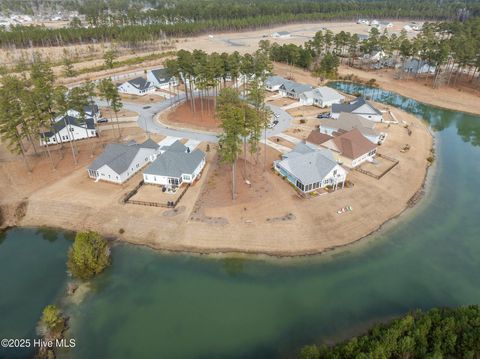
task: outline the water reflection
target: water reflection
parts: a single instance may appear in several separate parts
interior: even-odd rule
[[[424,104],[411,98],[407,98],[393,92],[383,90],[378,88],[374,88],[363,85],[343,82],[331,82],[328,86],[353,95],[361,95],[376,101],[392,105],[402,109],[424,119],[429,122],[433,130],[437,131],[441,131],[453,125],[457,127],[457,133],[464,142],[469,143],[475,146],[480,146],[480,116],[471,115],[450,110],[443,109]]]

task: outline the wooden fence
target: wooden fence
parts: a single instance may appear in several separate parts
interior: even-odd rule
[[[377,152],[377,156],[385,159],[392,162],[392,165],[386,169],[386,170],[379,174],[375,174],[369,171],[363,169],[359,167],[356,167],[355,170],[359,172],[379,180],[380,179],[386,174],[390,171],[396,166],[397,166],[399,162],[400,161],[392,157],[378,153]]]
[[[171,208],[175,208],[178,204],[187,191],[191,184],[187,184],[181,193],[175,201],[169,201],[166,203],[156,202],[144,201],[132,200],[131,198],[137,194],[139,189],[144,185],[144,180],[141,180],[137,186],[129,192],[125,194],[125,195],[122,199],[122,203],[127,204],[131,204],[147,206],[156,207]]]

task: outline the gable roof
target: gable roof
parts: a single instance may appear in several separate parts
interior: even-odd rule
[[[151,73],[160,84],[169,83],[170,79],[174,76],[170,75],[168,68],[161,68],[159,69],[151,70]]]
[[[164,153],[158,156],[156,160],[152,162],[144,172],[144,174],[179,178],[184,174],[192,174],[194,170],[198,167],[201,162],[205,157],[205,155],[200,149],[195,149],[194,151],[189,153],[185,152],[170,150],[165,151]]]
[[[286,170],[291,173],[305,185],[306,185],[322,181],[337,165],[330,150],[312,150],[305,153],[296,155],[292,157],[287,152],[287,157],[280,161],[279,164]]]
[[[274,75],[273,76],[269,76],[265,81],[265,84],[269,86],[277,86],[281,85],[288,80],[280,76]]]
[[[326,134],[324,134],[317,130],[312,130],[308,136],[306,140],[311,143],[316,145],[320,145],[333,138],[333,137]]]
[[[164,146],[160,149],[166,151],[183,152],[187,152],[188,148],[183,143],[178,140],[177,140],[170,145],[166,146]]]
[[[376,149],[377,145],[376,145],[363,136],[359,130],[355,128],[338,136],[333,137],[333,141],[336,146],[342,155],[346,157],[351,159],[355,159],[375,149]]]
[[[361,116],[351,113],[342,112],[338,118],[339,119],[326,119],[322,121],[321,127],[326,127],[334,130],[338,130],[349,131],[356,128],[365,136],[377,136],[380,134],[374,129],[375,123],[366,119]]]
[[[326,101],[343,100],[345,97],[335,90],[329,87],[323,86],[314,89],[310,91],[307,91],[302,94],[303,96],[321,99],[321,100]]]
[[[279,88],[283,89],[288,92],[294,92],[298,94],[302,94],[304,92],[312,90],[312,86],[305,84],[298,83],[290,80],[285,80],[281,86]]]
[[[332,107],[332,113],[339,113],[343,112],[350,113],[356,110],[364,105],[368,105],[376,114],[381,115],[381,112],[368,102],[366,101],[364,97],[359,97],[354,101],[347,104],[333,104]]]
[[[91,130],[95,129],[95,124],[93,118],[88,117],[83,121],[75,117],[68,115],[60,116],[53,125],[51,131],[42,132],[42,136],[49,137],[53,136],[64,128],[68,125],[79,127],[85,129]]]
[[[118,174],[120,174],[126,171],[138,153],[140,149],[145,148],[156,150],[160,146],[150,139],[141,144],[138,144],[134,141],[124,144],[108,144],[102,154],[94,160],[88,168],[90,170],[97,170],[106,165]]]
[[[129,83],[137,89],[140,90],[140,91],[149,89],[151,87],[151,83],[144,78],[142,77],[138,77],[131,80],[127,81]]]

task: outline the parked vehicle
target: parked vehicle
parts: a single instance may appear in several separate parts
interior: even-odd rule
[[[106,118],[99,118],[97,121],[97,123],[107,123],[108,121],[108,119]]]
[[[321,113],[317,115],[317,118],[321,119],[330,118],[331,116],[330,112],[326,113]]]
[[[143,109],[149,109],[152,107],[150,106],[144,106]]]

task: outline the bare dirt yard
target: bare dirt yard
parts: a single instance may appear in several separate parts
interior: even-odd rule
[[[162,249],[207,252],[237,252],[265,253],[275,255],[294,255],[320,252],[330,248],[348,244],[374,231],[387,220],[400,214],[409,204],[409,199],[422,187],[428,163],[426,158],[431,155],[432,137],[426,125],[416,118],[396,109],[396,117],[409,124],[411,134],[400,124],[378,129],[388,133],[387,142],[378,151],[398,159],[401,163],[379,180],[351,170],[347,176],[354,186],[308,199],[302,198],[290,184],[272,171],[272,161],[279,158],[279,152],[267,147],[267,164],[265,172],[263,149],[257,158],[248,156],[246,175],[243,158],[237,161],[236,183],[237,195],[234,201],[231,197],[232,174],[230,165],[218,164],[215,145],[211,145],[207,157],[207,165],[200,180],[190,188],[182,199],[178,210],[120,203],[121,197],[137,184],[141,178],[140,173],[123,185],[95,182],[88,178],[85,167],[91,160],[88,148],[80,149],[81,161],[78,166],[68,165],[72,159],[65,157],[65,164],[52,174],[45,159],[40,162],[45,169],[36,168],[31,176],[49,177],[39,181],[26,180],[12,181],[18,177],[26,177],[26,171],[21,169],[21,161],[16,160],[17,175],[11,174],[10,180],[6,180],[10,167],[2,162],[2,208],[8,214],[13,212],[18,214],[19,202],[23,201],[22,216],[12,217],[12,223],[28,226],[45,225],[76,230],[93,229],[107,236]],[[126,129],[123,138],[146,139],[141,130]],[[338,215],[337,210],[347,205],[352,206],[354,211]],[[408,142],[411,151],[401,154],[400,149]],[[16,206],[9,210],[6,204],[15,202]],[[206,143],[201,148],[206,149]]]
[[[162,96],[154,92],[155,93],[151,93],[141,96],[132,95],[128,94],[123,94],[125,93],[120,94],[122,100],[126,102],[134,103],[139,104],[143,104],[147,105],[153,103],[158,103],[163,101],[166,99]]]
[[[112,121],[116,121],[116,117],[118,117],[119,121],[134,120],[138,117],[138,113],[134,111],[133,111],[123,108],[117,113],[115,115],[115,112],[109,107],[104,107],[100,108],[100,116],[106,118],[111,122]]]
[[[214,108],[214,100],[211,98],[201,99],[196,97],[194,107],[191,101],[186,101],[177,106],[171,108],[165,112],[161,113],[158,120],[164,124],[174,127],[195,129],[212,132],[218,132],[220,129],[220,121],[216,118]]]

